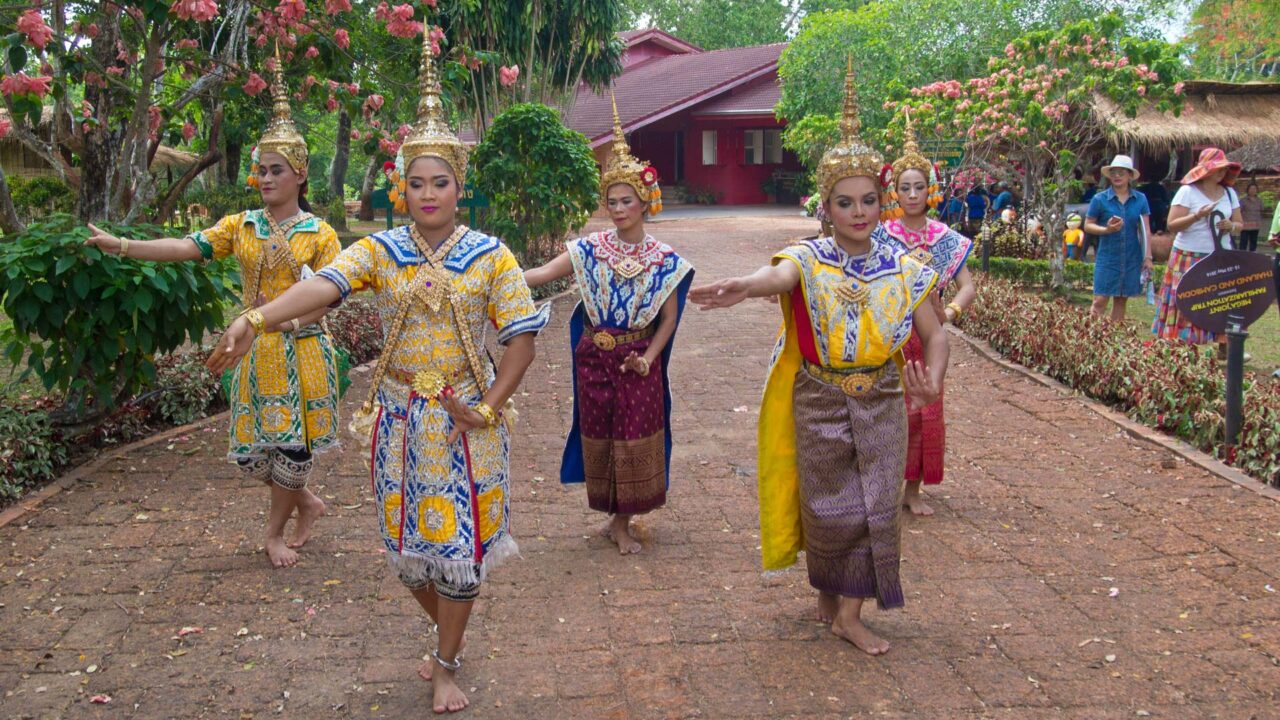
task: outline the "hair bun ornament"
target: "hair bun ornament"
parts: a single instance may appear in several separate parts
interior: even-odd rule
[[[896,190],[893,186],[893,165],[886,162],[880,171],[878,180],[882,190],[882,206],[880,217],[881,221],[902,218],[905,214],[898,201],[898,196]]]

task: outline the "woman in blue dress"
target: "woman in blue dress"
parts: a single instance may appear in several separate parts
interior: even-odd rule
[[[1108,299],[1113,301],[1110,317],[1111,321],[1121,321],[1125,317],[1127,298],[1143,294],[1142,275],[1151,271],[1152,263],[1149,244],[1146,240],[1150,235],[1150,208],[1145,195],[1131,187],[1139,176],[1130,156],[1116,155],[1111,164],[1102,167],[1102,173],[1110,182],[1110,187],[1096,194],[1090,201],[1084,231],[1099,238],[1095,263],[1092,314],[1097,317],[1104,316]]]

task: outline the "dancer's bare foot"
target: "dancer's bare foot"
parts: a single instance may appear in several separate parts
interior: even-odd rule
[[[926,517],[934,515],[934,509],[926,503],[925,503],[921,494],[921,482],[907,482],[903,500],[903,504],[913,515]]]
[[[454,678],[455,672],[441,667],[434,672],[433,689],[433,709],[436,714],[459,712],[469,706],[469,702],[466,696],[458,686]]]
[[[875,656],[887,653],[890,648],[890,644],[870,631],[859,619],[850,620],[837,616],[831,627],[832,632],[870,655]]]
[[[297,553],[288,547],[283,537],[277,536],[267,538],[266,545],[266,553],[274,567],[279,568],[284,568],[291,567],[297,563],[299,557]]]
[[[434,670],[437,665],[436,661],[432,657],[428,656],[418,670],[418,674],[424,681],[431,681],[433,676]],[[461,658],[466,646],[465,637],[459,646],[458,657]]]
[[[613,530],[613,519],[611,518],[599,529],[598,534],[602,537],[610,541],[614,541]]]
[[[641,552],[642,546],[630,533],[630,516],[615,515],[611,523],[611,538],[617,545],[621,555],[637,554]]]
[[[829,624],[833,622],[837,614],[839,606],[839,596],[823,592],[819,592],[817,616],[818,621]]]
[[[300,548],[308,541],[312,533],[315,522],[326,514],[326,508],[325,503],[308,489],[304,488],[298,502],[297,509],[297,516],[293,537],[287,545],[291,548]]]

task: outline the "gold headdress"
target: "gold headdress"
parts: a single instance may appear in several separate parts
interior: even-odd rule
[[[258,166],[262,152],[277,152],[284,157],[294,171],[300,174],[307,168],[308,158],[308,151],[305,139],[297,129],[292,119],[287,87],[284,81],[284,73],[277,43],[275,58],[274,78],[271,87],[273,102],[272,116],[251,157],[252,165],[250,172],[249,184],[256,187]]]
[[[650,217],[662,211],[661,193],[657,180],[657,171],[632,156],[622,129],[615,99],[611,90],[611,99],[613,106],[614,140],[611,151],[601,175],[600,184],[601,201],[607,205],[607,193],[609,188],[616,184],[627,184],[633,188],[641,200],[647,203]]]
[[[879,183],[883,183],[882,172],[884,168],[884,157],[868,145],[859,135],[860,123],[853,79],[852,60],[850,56],[845,82],[843,115],[840,121],[841,140],[823,156],[817,174],[820,196],[823,201],[827,201],[835,184],[844,178],[862,176],[871,178]]]
[[[928,206],[935,209],[942,200],[939,177],[936,166],[921,154],[909,112],[904,110],[905,115],[904,132],[904,154],[892,163],[892,181],[894,186],[890,191],[890,200],[883,214],[884,218],[901,218],[904,213],[898,201],[896,183],[907,170],[917,170],[921,172],[928,184]]]
[[[414,160],[424,157],[433,157],[444,161],[453,172],[455,179],[460,185],[465,182],[469,152],[467,147],[448,126],[441,97],[441,86],[432,55],[430,35],[424,31],[420,76],[420,94],[417,113],[417,120],[401,146],[396,160],[396,171],[399,176],[400,192],[403,196],[403,181],[408,167]]]

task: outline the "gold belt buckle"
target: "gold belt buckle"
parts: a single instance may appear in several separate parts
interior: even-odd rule
[[[600,349],[604,351],[610,351],[614,350],[617,344],[615,337],[604,331],[597,331],[592,337],[593,343]]]
[[[434,398],[446,387],[447,382],[444,374],[434,369],[418,371],[414,376],[412,386],[415,393],[420,396]]]
[[[847,396],[854,397],[858,397],[866,394],[871,391],[876,379],[876,373],[853,373],[846,376],[841,380],[840,385],[841,389]]]

